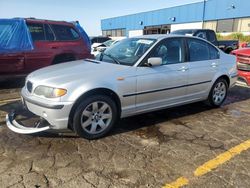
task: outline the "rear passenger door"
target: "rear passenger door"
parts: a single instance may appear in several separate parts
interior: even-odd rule
[[[186,40],[187,44],[187,48],[189,63],[188,86],[187,93],[192,100],[197,98],[197,99],[201,98],[206,97],[208,93],[211,86],[212,81],[216,74],[218,69],[219,61],[219,51],[213,46],[207,42],[199,39],[191,38],[187,38]]]
[[[74,25],[67,25],[51,24],[51,26],[56,36],[56,42],[54,42],[53,47],[54,48],[61,54],[66,54],[66,57],[70,58],[68,59],[66,58],[65,60],[69,61],[67,60],[81,59],[89,56],[88,51],[86,48],[86,44],[85,46],[84,41],[81,37],[79,33],[73,26]]]
[[[30,72],[43,67],[50,65],[52,61],[54,56],[57,52],[53,49],[52,48],[51,44],[55,39],[55,37],[50,27],[46,24],[33,22],[28,22],[27,25],[29,29],[34,45],[34,50],[33,50],[29,52],[25,53],[26,62],[26,66],[25,68],[27,72]]]

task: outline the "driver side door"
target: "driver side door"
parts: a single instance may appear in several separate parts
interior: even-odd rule
[[[167,106],[173,106],[177,104],[181,103],[186,100],[187,89],[189,64],[185,62],[186,57],[185,52],[184,42],[183,38],[177,38],[176,37],[162,40],[155,46],[146,58],[142,62],[141,66],[137,67],[137,81],[136,104],[136,112],[138,113],[150,111],[159,109],[163,108]],[[158,66],[151,66],[153,67],[146,66],[148,59],[152,57],[158,57],[162,58],[162,65]]]

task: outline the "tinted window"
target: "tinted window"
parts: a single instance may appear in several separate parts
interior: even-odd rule
[[[208,36],[208,41],[212,42],[212,43],[216,42],[216,37],[214,32],[213,31],[209,31],[207,32]]]
[[[111,39],[107,38],[99,38],[98,41],[99,43],[103,43]]]
[[[50,41],[54,41],[55,39],[53,32],[49,26],[50,25],[45,24],[45,30],[46,40]]]
[[[59,40],[64,41],[75,40],[79,38],[79,34],[71,27],[70,26],[56,25],[51,25],[56,35],[56,39]]]
[[[155,48],[150,56],[151,57],[158,57],[162,58],[162,63],[163,65],[168,64],[172,64],[179,63],[183,62],[183,52],[182,43],[182,39],[181,39],[175,38],[177,39],[168,39],[162,42]]]
[[[209,45],[210,57],[210,59],[219,59],[219,52],[216,48],[211,45]]]
[[[33,23],[27,23],[27,25],[31,34],[33,41],[44,41],[45,39],[45,35],[44,28],[43,24]]]
[[[208,60],[210,59],[209,48],[208,43],[205,42],[200,40],[194,39],[189,39],[187,40],[188,44],[189,54],[189,58],[190,62],[195,61],[199,61]]]
[[[203,31],[201,31],[197,33],[196,36],[200,38],[206,39],[207,41],[206,33]]]

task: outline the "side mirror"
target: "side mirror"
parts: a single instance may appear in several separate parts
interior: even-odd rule
[[[153,66],[158,66],[162,65],[162,58],[157,57],[153,57],[148,59],[148,64],[150,67]]]

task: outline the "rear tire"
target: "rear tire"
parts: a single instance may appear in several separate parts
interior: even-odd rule
[[[117,120],[118,113],[117,111],[117,107],[115,103],[112,99],[107,96],[103,95],[96,95],[87,98],[80,103],[76,109],[73,119],[73,128],[74,130],[80,137],[85,138],[91,140],[100,138],[106,135],[113,127]]]
[[[228,84],[226,80],[222,78],[221,78],[217,80],[212,87],[207,100],[208,104],[213,107],[220,107],[223,103],[225,100],[227,96],[228,90]]]

